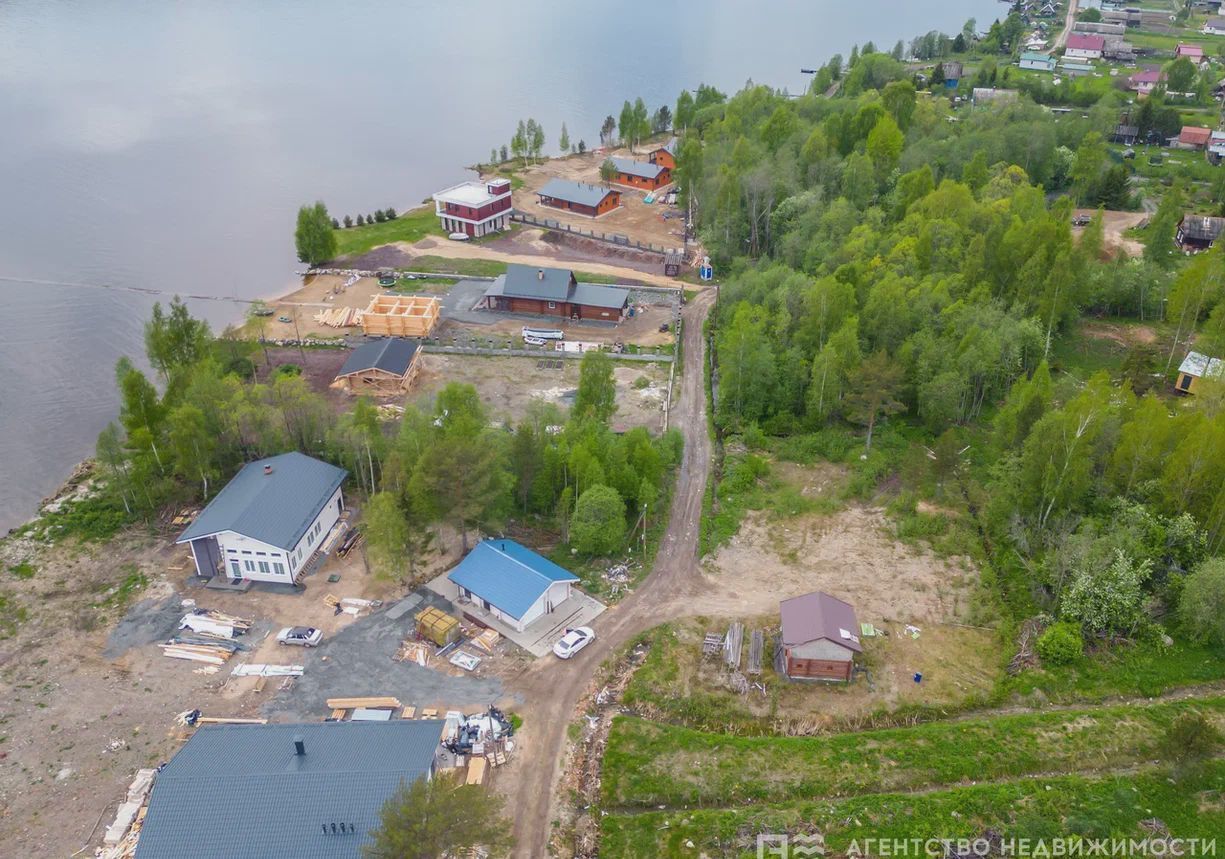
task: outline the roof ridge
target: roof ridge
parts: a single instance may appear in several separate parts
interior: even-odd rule
[[[551,584],[554,580],[539,571],[507,553],[504,550],[494,547],[494,551],[515,563],[523,567],[547,582]],[[491,543],[497,541],[486,541],[486,543]]]

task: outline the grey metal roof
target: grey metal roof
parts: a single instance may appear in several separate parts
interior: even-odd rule
[[[1195,351],[1190,351],[1179,367],[1179,373],[1186,374],[1199,378],[1209,377],[1218,378],[1225,376],[1225,363],[1220,359],[1208,356]]]
[[[571,291],[573,276],[571,271],[563,269],[547,268],[518,264],[510,264],[507,268],[501,291],[502,295],[517,297],[535,298],[553,301],[567,301]]]
[[[856,652],[862,652],[862,647],[858,640],[859,628],[853,608],[847,603],[822,592],[814,592],[780,602],[780,611],[783,643],[789,646],[802,644],[821,639],[830,640]],[[841,635],[842,630],[846,630],[851,639]]]
[[[615,191],[606,187],[575,182],[558,178],[552,178],[536,192],[538,196],[558,199],[586,206],[595,207],[607,196]]]
[[[418,343],[412,340],[394,337],[364,344],[353,351],[339,372],[337,378],[372,369],[379,369],[401,377],[407,371],[418,348]]]
[[[292,550],[347,475],[345,470],[297,452],[291,452],[248,463],[207,506],[176,542],[181,543],[225,531],[232,531],[285,550]],[[271,466],[271,473],[265,473],[265,466]]]
[[[619,173],[636,176],[652,180],[658,177],[667,168],[661,165],[649,162],[645,162],[623,157],[614,157],[610,159]]]
[[[624,308],[628,302],[630,291],[624,288],[599,284],[583,283],[577,283],[570,299],[572,303],[589,306],[617,309]]]
[[[237,859],[359,859],[370,830],[377,826],[380,808],[402,782],[410,783],[430,772],[444,724],[441,720],[394,720],[387,722],[322,722],[299,724],[202,726],[156,777],[136,852],[135,859],[180,859],[191,856]],[[294,738],[303,738],[305,755],[295,754]]]
[[[1187,214],[1179,224],[1184,237],[1215,242],[1225,230],[1225,218]]]

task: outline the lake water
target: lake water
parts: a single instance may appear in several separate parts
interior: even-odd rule
[[[798,72],[870,38],[882,47],[931,29],[956,30],[971,16],[984,28],[1008,8],[997,0],[756,0],[625,0],[612,6],[539,0],[443,2],[439,0],[259,0],[0,0],[0,489],[0,531],[20,522],[92,451],[97,433],[117,411],[111,370],[120,354],[140,355],[142,326],[155,298],[138,292],[97,288],[100,284],[219,297],[275,296],[293,285],[292,223],[299,203],[320,198],[337,214],[408,208],[436,189],[464,178],[463,165],[487,159],[491,148],[508,142],[518,118],[534,117],[544,125],[552,149],[564,120],[573,139],[595,143],[603,116],[618,113],[622,100],[642,96],[652,110],[702,81],[732,92],[750,79],[799,92],[807,80]],[[191,308],[219,328],[242,317],[238,304],[196,299]]]

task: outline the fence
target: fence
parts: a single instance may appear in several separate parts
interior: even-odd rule
[[[427,342],[422,344],[421,351],[429,353],[460,354],[501,357],[524,357],[546,359],[581,359],[584,353],[576,351],[560,351],[544,347],[534,348],[459,346],[451,346]],[[650,363],[673,363],[674,355],[665,353],[634,353],[624,352],[610,355],[616,360]]]
[[[561,233],[567,233],[608,243],[619,247],[638,250],[663,256],[669,249],[649,243],[632,240],[627,236],[618,234],[611,234],[587,230],[554,220],[538,218],[530,214],[516,212],[511,215],[511,220]]]

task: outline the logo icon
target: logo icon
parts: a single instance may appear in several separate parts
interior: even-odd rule
[[[809,857],[824,856],[825,848],[823,835],[817,832],[809,835],[798,835],[767,833],[762,833],[757,836],[757,859],[805,859]]]

